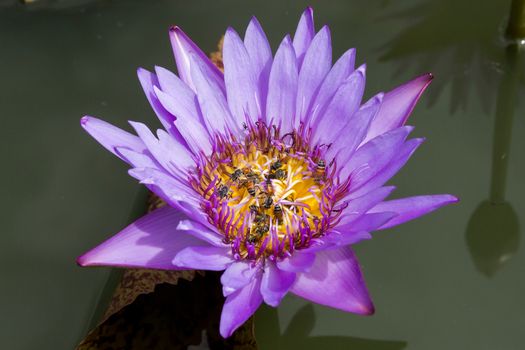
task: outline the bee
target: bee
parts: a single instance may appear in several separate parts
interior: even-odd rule
[[[256,194],[256,188],[257,188],[253,181],[247,181],[246,180],[245,185],[249,194],[254,197]]]
[[[266,184],[269,185],[271,184],[271,180],[274,179],[275,179],[275,174],[273,173],[268,173],[270,174],[266,175]]]
[[[266,224],[262,225],[256,226],[253,233],[251,232],[248,237],[247,240],[248,242],[252,244],[261,239],[269,230],[269,226]]]
[[[228,199],[231,198],[232,192],[230,191],[228,186],[224,185],[221,184],[217,190],[216,192],[220,199],[224,199],[226,196]]]
[[[286,171],[282,169],[279,169],[273,174],[275,179],[282,180],[283,180],[287,177],[287,173]]]
[[[257,226],[255,232],[260,236],[264,235],[265,234],[269,231],[269,225],[265,224],[263,225]]]
[[[254,183],[258,183],[259,181],[259,176],[255,173],[250,171],[250,172],[245,175],[247,180],[252,181]]]
[[[279,160],[275,161],[275,162],[271,164],[270,169],[272,171],[276,171],[282,167],[283,165],[281,161],[282,160]]]
[[[273,213],[278,219],[282,219],[283,211],[282,212],[282,207],[278,204],[276,204],[273,209]]]
[[[322,159],[321,159],[317,162],[315,170],[315,179],[318,181],[323,178],[324,178],[326,169],[326,164],[324,160]]]
[[[268,220],[268,215],[264,214],[266,213],[259,212],[255,214],[254,223],[258,225],[264,223],[266,223]]]
[[[262,203],[262,207],[266,209],[270,209],[272,207],[273,201],[272,197],[266,192],[262,192],[260,198],[261,196]]]
[[[252,244],[256,242],[259,237],[255,234],[250,234],[247,239],[247,243],[248,242]]]
[[[259,211],[259,207],[255,205],[251,205],[249,206],[250,212],[254,213],[258,213]]]
[[[230,176],[230,177],[232,181],[236,181],[240,179],[240,178],[243,174],[242,170],[238,169],[235,169],[233,173]]]

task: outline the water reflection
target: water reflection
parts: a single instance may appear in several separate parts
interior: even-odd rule
[[[507,37],[511,39],[521,39],[525,38],[525,0],[512,0],[511,11],[509,18],[509,21],[506,32]]]
[[[518,249],[520,237],[519,222],[518,217],[511,205],[505,198],[506,183],[514,113],[518,91],[522,65],[520,58],[522,54],[522,49],[517,43],[509,45],[506,51],[506,63],[499,87],[496,106],[496,114],[493,138],[492,170],[491,179],[490,198],[479,205],[473,214],[468,224],[466,235],[467,244],[473,260],[478,270],[486,276],[492,276],[515,254]]]
[[[383,61],[396,61],[400,72],[408,69],[418,71],[433,71],[437,76],[429,93],[429,101],[431,105],[437,101],[439,95],[450,82],[452,88],[450,105],[451,113],[460,109],[465,110],[472,91],[478,96],[476,103],[480,103],[486,112],[491,111],[494,101],[493,87],[499,80],[499,70],[505,59],[501,40],[504,22],[507,17],[509,1],[480,0],[473,2],[469,0],[443,0],[426,2],[388,16],[386,20],[398,20],[413,24],[408,26],[384,47]]]
[[[309,334],[313,331],[315,324],[315,313],[312,304],[307,304],[298,311],[293,317],[285,331],[281,334],[279,327],[279,323],[277,309],[265,306],[261,307],[256,316],[256,335],[259,347],[263,349],[332,349],[336,350],[340,349],[349,350],[397,350],[404,349],[408,343],[402,341],[380,340],[341,336],[312,336]]]

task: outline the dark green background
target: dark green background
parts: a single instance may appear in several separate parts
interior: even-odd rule
[[[0,0],[0,116],[1,120],[0,283],[0,348],[5,349],[71,349],[85,333],[109,274],[109,269],[81,269],[74,264],[75,257],[116,232],[128,222],[139,187],[126,173],[126,167],[83,132],[78,121],[83,114],[95,115],[127,129],[126,120],[137,120],[158,125],[136,79],[136,68],[158,65],[175,69],[166,29],[174,23],[180,26],[206,51],[211,51],[228,25],[243,32],[252,14],[258,16],[274,47],[285,34],[294,30],[300,13],[308,3],[314,7],[317,26],[327,23],[332,28],[334,52],[338,56],[349,46],[358,48],[358,63],[367,62],[367,95],[389,88],[429,70],[437,77],[415,110],[410,123],[416,126],[415,136],[427,136],[427,141],[392,183],[398,186],[397,196],[432,193],[452,193],[461,197],[461,203],[395,229],[377,233],[374,239],[356,247],[377,311],[373,317],[362,317],[319,306],[288,296],[277,310],[263,308],[257,315],[257,337],[262,349],[292,348],[391,349],[522,349],[525,338],[525,256],[519,240],[525,218],[525,165],[522,157],[525,144],[524,96],[521,53],[507,49],[503,37],[510,1],[431,0],[273,1],[45,1],[25,6],[15,1]],[[495,173],[506,181],[505,204],[478,206],[489,197],[494,141],[499,147]],[[493,136],[497,119],[499,131]]]

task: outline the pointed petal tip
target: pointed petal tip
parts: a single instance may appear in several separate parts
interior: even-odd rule
[[[254,25],[258,27],[261,27],[260,23],[255,15],[253,15],[250,20],[249,25],[250,27],[250,25]]]
[[[425,91],[429,84],[433,81],[434,77],[434,75],[430,72],[428,72],[421,75],[406,83],[404,84],[407,84],[412,83],[416,85],[420,85],[420,94],[421,94]]]
[[[221,336],[225,339],[229,338],[233,333],[236,330],[234,329],[226,328],[221,326],[220,328],[220,332]]]
[[[82,255],[76,258],[76,264],[81,267],[108,266],[103,263],[103,261],[97,261],[96,246],[95,248],[90,250]]]
[[[415,126],[407,125],[403,126],[402,128],[406,130],[407,134],[413,133],[412,132],[415,128]]]
[[[225,35],[227,34],[234,35],[238,35],[237,31],[231,26],[228,26],[226,30]]]
[[[83,255],[76,258],[76,264],[81,267],[84,267],[89,266],[87,262],[86,263],[85,255]]]
[[[453,204],[458,203],[462,200],[458,197],[453,195],[447,195],[449,196],[449,200],[448,200],[450,204]]]
[[[375,307],[371,300],[370,299],[369,303],[363,304],[361,305],[362,309],[357,311],[359,312],[358,313],[364,316],[370,316],[374,314],[375,314]]]
[[[85,115],[87,116],[83,116],[80,120],[80,122],[81,126],[85,128],[87,123],[88,123],[91,118],[92,117]]]
[[[303,15],[308,15],[313,17],[313,15],[314,11],[312,6],[307,6],[303,12]]]
[[[171,27],[170,25],[169,32],[172,33],[176,34],[182,32],[182,30],[179,26],[175,25],[172,25]]]
[[[330,39],[330,36],[331,32],[329,27],[326,23],[319,31],[319,33],[321,33],[328,36]]]

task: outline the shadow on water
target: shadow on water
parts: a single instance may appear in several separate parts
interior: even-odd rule
[[[518,91],[518,81],[522,68],[520,60],[523,48],[515,43],[509,45],[506,51],[506,64],[503,68],[504,72],[499,87],[497,98],[495,124],[493,138],[492,170],[491,179],[490,198],[480,204],[474,212],[468,224],[466,235],[466,239],[469,250],[476,267],[481,273],[489,277],[494,275],[518,250],[520,238],[519,220],[517,215],[510,203],[506,201],[505,196],[508,164],[514,113]]]
[[[342,336],[312,336],[309,334],[313,331],[315,324],[315,313],[312,304],[307,304],[298,311],[293,317],[285,331],[281,334],[279,327],[279,323],[277,309],[265,306],[261,307],[256,316],[256,324],[266,328],[258,332],[256,326],[256,335],[258,343],[261,349],[306,349],[363,350],[400,350],[405,348],[407,343],[403,341],[379,340]]]
[[[505,191],[514,112],[520,87],[523,83],[523,43],[518,42],[525,37],[525,0],[501,1],[481,0],[474,3],[469,0],[445,0],[427,2],[387,16],[387,20],[413,21],[384,49],[382,60],[397,62],[400,72],[415,66],[419,70],[435,71],[437,78],[430,92],[430,105],[435,102],[447,84],[451,84],[451,96],[450,109],[452,113],[459,109],[466,110],[471,92],[476,92],[477,100],[488,114],[495,104],[495,124],[494,129],[490,197],[476,208],[469,221],[466,233],[466,242],[476,268],[484,275],[493,276],[518,250],[520,238],[519,219],[510,203],[505,200]],[[494,93],[495,85],[499,89]],[[505,36],[514,40],[510,42]]]
[[[429,104],[434,104],[447,85],[451,84],[451,94],[450,109],[452,113],[460,109],[465,110],[472,93],[478,97],[475,102],[480,104],[487,113],[491,111],[495,101],[493,88],[499,81],[502,67],[505,63],[504,45],[502,39],[509,8],[510,0],[506,1],[481,0],[474,2],[468,0],[443,0],[439,1],[431,1],[385,16],[383,20],[411,23],[392,40],[388,41],[383,48],[382,61],[395,61],[399,68],[398,75],[406,70],[433,71],[437,76],[429,93]]]

